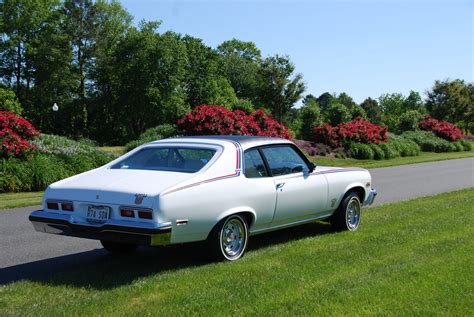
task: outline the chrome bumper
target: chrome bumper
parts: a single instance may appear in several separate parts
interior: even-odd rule
[[[376,196],[377,196],[377,192],[376,189],[371,189],[369,195],[363,204],[363,206],[367,206],[372,205],[374,201]]]
[[[76,221],[73,215],[55,213],[38,210],[32,212],[29,218],[37,232],[41,232],[92,239],[114,241],[133,244],[154,246],[159,245],[165,245],[170,243],[172,223],[136,223],[129,221],[118,221],[110,220],[103,224],[98,225],[79,223]]]

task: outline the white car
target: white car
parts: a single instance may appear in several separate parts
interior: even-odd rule
[[[43,197],[43,210],[33,211],[29,218],[37,231],[42,232],[100,240],[105,249],[119,253],[132,251],[139,245],[157,246],[207,240],[208,250],[215,258],[225,260],[238,260],[247,248],[248,236],[319,220],[328,219],[337,230],[355,231],[359,226],[362,206],[372,204],[377,192],[371,188],[371,176],[367,170],[358,168],[340,168],[316,166],[290,141],[278,138],[241,136],[200,136],[166,139],[149,143],[137,148],[102,167],[56,182],[48,187]]]

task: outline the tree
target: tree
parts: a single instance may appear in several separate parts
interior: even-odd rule
[[[275,118],[280,122],[288,112],[301,97],[305,89],[305,84],[303,83],[301,74],[294,74],[294,66],[289,59],[289,57],[276,55],[276,56],[266,58],[261,64],[260,71],[261,81],[259,87],[259,94],[258,103],[266,106],[271,110]]]
[[[360,105],[364,110],[366,113],[367,117],[372,123],[379,124],[381,123],[381,119],[382,113],[381,109],[377,101],[369,97],[363,101]]]
[[[413,131],[418,130],[418,125],[421,120],[422,120],[423,116],[419,111],[415,110],[408,110],[408,111],[404,113],[400,116],[399,123],[398,131],[396,132]]]
[[[333,103],[334,97],[333,95],[328,92],[325,92],[318,97],[317,102],[319,105],[322,113],[324,113],[329,106]]]
[[[456,124],[463,129],[472,131],[472,123],[474,118],[472,116],[474,105],[474,85],[471,83],[467,83],[463,80],[459,79],[441,81],[437,80],[431,90],[427,92],[428,97],[426,101],[426,108],[431,116],[437,119],[451,122]]]
[[[418,92],[411,90],[408,96],[405,100],[403,108],[404,108],[404,111],[416,110],[420,113],[422,113],[426,112],[424,103],[421,96]]]
[[[5,0],[0,3],[1,14],[0,31],[1,35],[0,48],[0,67],[1,71],[0,75],[5,85],[13,87],[16,94],[20,101],[26,98],[25,94],[29,89],[33,79],[34,69],[31,64],[31,59],[35,51],[33,42],[39,33],[43,32],[43,26],[46,20],[52,15],[59,4],[59,2],[55,0],[31,1],[27,0]]]
[[[301,126],[300,131],[300,135],[303,139],[308,140],[310,139],[313,129],[313,127],[322,124],[322,120],[319,106],[317,103],[316,98],[307,98],[307,96],[304,101],[304,105],[300,109]]]
[[[261,55],[260,51],[253,42],[246,42],[235,39],[231,39],[220,44],[217,48],[217,52],[221,58],[220,63],[221,74],[228,79],[238,98],[245,98],[254,101],[256,100],[257,90],[257,85],[259,81],[259,65],[261,61]]]

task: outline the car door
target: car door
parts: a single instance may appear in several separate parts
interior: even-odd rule
[[[322,214],[326,211],[327,203],[328,186],[326,178],[322,175],[311,174],[307,160],[305,160],[300,151],[297,150],[295,146],[289,145],[279,145],[260,148],[274,182],[277,197],[273,221],[271,225],[277,225],[315,217]]]
[[[244,178],[242,178],[242,186],[238,191],[239,197],[242,197],[257,214],[255,222],[251,229],[255,230],[269,226],[273,219],[276,201],[276,192],[274,182],[268,171],[261,154],[258,149],[251,149],[244,152]]]

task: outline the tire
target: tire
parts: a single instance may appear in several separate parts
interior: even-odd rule
[[[343,199],[339,206],[331,218],[331,223],[334,229],[338,231],[356,231],[359,226],[361,218],[361,205],[359,197],[355,192],[349,192]]]
[[[137,246],[138,245],[122,243],[113,241],[108,241],[102,240],[100,241],[103,247],[109,252],[113,254],[127,254],[131,253],[136,250]]]
[[[219,222],[214,228],[209,236],[207,241],[210,255],[212,260],[223,261],[234,261],[240,259],[243,255],[247,247],[248,241],[248,225],[244,218],[239,215],[232,215]]]

